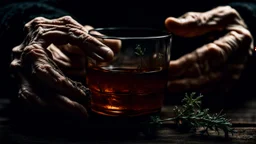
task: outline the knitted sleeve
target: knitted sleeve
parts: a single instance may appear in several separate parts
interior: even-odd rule
[[[70,14],[62,10],[46,4],[38,2],[23,2],[21,3],[15,3],[7,5],[3,7],[0,7],[0,49],[1,47],[0,55],[1,75],[2,83],[5,83],[0,87],[1,95],[0,93],[0,98],[9,96],[13,91],[14,93],[12,82],[9,73],[9,65],[11,61],[11,51],[14,46],[19,45],[22,41],[24,37],[23,28],[26,23],[36,17],[41,16],[48,18],[55,18],[60,17],[65,15],[69,15]],[[8,95],[4,94],[8,92]]]

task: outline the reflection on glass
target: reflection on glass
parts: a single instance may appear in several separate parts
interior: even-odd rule
[[[157,112],[161,109],[163,102],[164,92],[167,82],[167,78],[168,64],[170,59],[171,35],[165,32],[152,29],[142,28],[99,28],[89,31],[89,33],[103,42],[114,50],[115,56],[113,60],[109,62],[97,62],[89,58],[88,57],[87,74],[87,83],[92,93],[92,100],[91,107],[94,112],[105,115],[112,116],[135,116]]]

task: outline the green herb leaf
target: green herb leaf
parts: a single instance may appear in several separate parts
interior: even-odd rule
[[[186,92],[185,96],[182,101],[183,104],[180,109],[179,107],[175,106],[174,110],[175,117],[171,118],[164,119],[162,120],[158,118],[150,122],[150,124],[160,124],[167,121],[174,121],[177,125],[179,127],[188,131],[196,131],[196,129],[201,128],[205,128],[199,133],[204,134],[209,135],[208,129],[209,130],[213,130],[217,132],[219,134],[220,129],[224,132],[225,136],[226,137],[230,136],[227,134],[231,133],[233,135],[236,131],[232,128],[232,124],[229,120],[224,117],[225,115],[221,112],[217,114],[209,114],[209,109],[201,109],[201,100],[203,96],[203,95],[200,94],[199,96],[195,97],[196,93],[192,92],[189,96]]]

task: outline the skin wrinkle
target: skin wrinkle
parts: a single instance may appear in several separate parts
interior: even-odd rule
[[[235,79],[239,78],[245,63],[241,60],[249,57],[249,52],[236,54],[241,51],[247,51],[253,47],[252,43],[253,39],[245,24],[237,12],[232,7],[218,7],[206,12],[192,12],[184,14],[181,18],[168,18],[165,22],[167,29],[174,34],[185,37],[194,37],[203,35],[213,31],[227,32],[225,36],[216,39],[213,43],[204,45],[191,53],[187,54],[176,60],[170,62],[170,77],[168,84],[170,91],[202,90],[218,83],[223,83],[228,87],[233,84]],[[74,67],[73,62],[79,59],[72,60],[75,57],[68,59],[63,58],[68,53],[76,54],[71,52],[72,45],[79,47],[83,54],[82,56],[88,56],[97,60],[110,60],[114,54],[115,48],[111,46],[105,41],[90,37],[88,30],[70,17],[68,16],[50,20],[42,17],[36,18],[25,25],[27,29],[27,36],[19,47],[19,51],[13,50],[13,52],[21,52],[26,53],[20,57],[18,54],[15,54],[13,62],[10,64],[14,67],[18,67],[15,61],[20,60],[21,69],[25,69],[25,67],[37,66],[29,71],[35,71],[35,76],[45,83],[42,84],[48,88],[54,89],[54,92],[50,92],[48,102],[52,96],[58,105],[68,105],[75,113],[81,111],[84,115],[87,109],[83,109],[86,103],[81,103],[78,99],[88,98],[86,88],[82,87],[75,87],[78,83],[68,78],[65,74],[72,71],[62,68],[66,66],[73,70]],[[52,42],[61,52],[58,56],[53,54],[51,58],[47,48]],[[59,47],[61,45],[66,45],[70,44],[66,50]],[[33,59],[27,64],[24,59]],[[22,75],[32,75],[23,72]],[[30,45],[31,50],[25,48]],[[25,85],[25,83],[21,81],[21,85]],[[80,70],[74,72],[84,72]],[[23,70],[16,69],[18,72]],[[237,59],[237,63],[233,62]],[[241,66],[237,66],[238,62]],[[16,75],[17,78],[21,77]],[[33,85],[35,88],[37,85]]]
[[[31,74],[36,78],[38,78],[48,86],[57,90],[58,93],[63,94],[71,99],[75,99],[81,96],[83,97],[87,95],[84,91],[85,90],[82,85],[76,84],[73,80],[72,82],[61,73],[56,66],[56,64],[51,64],[53,60],[50,60],[49,53],[47,49],[49,42],[44,40],[47,39],[47,34],[44,33],[48,31],[51,32],[55,29],[60,31],[65,28],[57,25],[57,29],[53,24],[52,26],[40,24],[43,21],[60,24],[63,22],[58,22],[54,20],[53,22],[44,18],[36,18],[27,24],[26,23],[25,27],[28,31],[27,35],[24,41],[21,45],[14,48],[13,51],[15,53],[21,53],[20,55],[15,54],[13,58],[14,58],[13,62],[11,63],[11,67],[17,67],[17,61],[21,61],[21,69],[31,65],[32,67],[31,71],[35,74]],[[24,74],[21,71],[21,75],[14,75],[22,80],[20,84],[21,87],[20,96],[26,97],[28,101],[37,99],[37,94],[32,95],[33,91],[27,88],[29,87],[26,83],[22,78]],[[74,111],[78,111],[74,109],[78,109],[85,115],[87,113],[83,106],[76,102],[67,101],[67,99],[58,102],[61,103],[67,103],[73,106]],[[79,32],[81,37],[80,40],[74,33],[74,38],[83,42],[83,40],[89,40],[92,42],[96,40],[92,39],[87,39],[89,38],[88,34],[84,34],[80,31],[85,28],[80,28]],[[69,17],[59,18],[66,22],[72,22]],[[68,32],[70,28],[66,28],[66,33]],[[79,26],[72,26],[78,28]],[[48,28],[44,28],[45,25]],[[71,27],[72,25],[67,25]],[[54,93],[51,94],[55,95]],[[39,101],[36,102],[40,103]]]
[[[244,22],[236,10],[228,6],[226,7],[221,6],[213,9],[206,12],[201,13],[195,12],[185,14],[179,18],[173,18],[171,17],[166,19],[165,23],[169,31],[177,35],[185,37],[190,37],[199,36],[206,33],[217,30],[222,30],[220,31],[226,30],[227,34],[217,39],[211,43],[205,45],[197,49],[193,52],[189,54],[183,56],[177,60],[170,62],[170,71],[171,79],[169,83],[170,92],[175,91],[181,91],[194,90],[202,88],[209,83],[209,85],[223,81],[227,84],[228,88],[230,84],[234,84],[234,80],[238,80],[240,76],[245,64],[246,64],[245,59],[251,56],[251,52],[240,52],[243,51],[247,51],[253,49],[253,39]],[[234,68],[230,67],[228,68],[228,64],[232,64],[236,65],[238,64],[243,65],[238,68]],[[198,71],[198,67],[192,63],[197,63],[199,66],[200,74]],[[182,73],[182,78],[177,76]],[[182,61],[184,60],[188,61],[185,63]],[[224,77],[225,74],[229,77]],[[229,69],[228,71],[225,69]],[[238,61],[235,63],[233,62]]]
[[[84,117],[88,117],[87,110],[90,99],[90,94],[89,89],[84,86],[80,83],[69,78],[64,74],[68,74],[71,76],[79,76],[84,78],[85,74],[85,64],[87,55],[98,60],[111,60],[113,56],[113,51],[106,45],[111,45],[115,51],[120,49],[121,44],[114,41],[103,43],[92,37],[88,34],[88,30],[69,16],[59,18],[50,20],[42,17],[36,18],[25,24],[24,28],[27,34],[24,40],[20,45],[13,48],[13,60],[10,65],[13,70],[13,74],[19,85],[20,89],[19,98],[26,97],[22,100],[27,102],[32,105],[36,105],[50,108],[59,109],[63,111],[69,111],[76,115]],[[42,89],[48,89],[46,91]],[[24,87],[26,91],[24,92]]]

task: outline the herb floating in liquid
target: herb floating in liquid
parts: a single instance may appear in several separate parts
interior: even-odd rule
[[[209,109],[201,109],[201,99],[204,95],[199,95],[199,96],[194,98],[194,97],[196,93],[191,93],[190,96],[186,93],[184,99],[182,100],[183,104],[181,108],[175,107],[174,109],[175,117],[171,118],[163,119],[162,120],[157,116],[152,116],[150,122],[148,126],[148,128],[154,127],[158,127],[163,123],[167,121],[174,121],[177,126],[178,126],[178,130],[187,132],[191,131],[196,132],[197,129],[202,128],[204,129],[200,131],[201,136],[205,134],[209,135],[208,130],[213,130],[219,134],[220,129],[224,132],[226,138],[228,137],[230,132],[232,135],[236,132],[235,131],[232,127],[232,123],[227,119],[224,116],[226,115],[220,113],[211,115],[209,113]],[[149,131],[148,129],[145,133],[147,135]]]
[[[146,48],[141,49],[143,48],[138,44],[135,49],[135,52],[134,53],[138,56],[140,57],[140,63],[138,67],[139,70],[141,70],[143,61],[143,57],[145,53],[146,49]]]
[[[156,61],[158,66],[160,66],[160,67],[164,65],[164,54],[160,53],[158,53],[156,57],[157,57]]]

